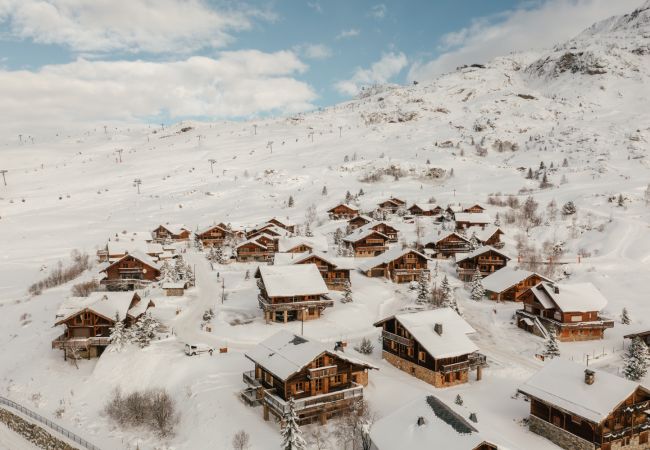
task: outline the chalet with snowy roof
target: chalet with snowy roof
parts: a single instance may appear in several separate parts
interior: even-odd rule
[[[310,320],[319,318],[325,308],[334,306],[334,302],[327,296],[328,289],[317,266],[313,264],[296,264],[281,266],[260,266],[255,275],[258,280],[257,284],[259,289],[258,301],[267,322],[285,322],[299,320]]]
[[[521,295],[529,289],[543,281],[550,282],[551,280],[537,273],[525,270],[509,267],[505,267],[489,275],[482,280],[483,286],[489,298],[496,301],[521,301]]]
[[[342,203],[328,210],[329,217],[333,220],[339,220],[341,219],[348,220],[358,216],[359,214],[359,209],[356,207],[348,204]]]
[[[288,401],[293,397],[295,410],[300,425],[317,422],[323,425],[331,418],[348,411],[353,402],[363,398],[363,387],[368,384],[368,372],[375,367],[365,362],[349,356],[321,342],[283,330],[268,338],[244,354],[254,365],[254,369],[243,374],[243,380],[249,386],[241,394],[243,399],[250,405],[255,406],[261,404],[263,408],[263,418],[268,421],[272,415],[280,421],[288,409]]]
[[[425,255],[415,250],[411,249],[393,248],[375,257],[364,261],[359,265],[359,269],[366,275],[370,277],[382,277],[387,278],[396,283],[404,283],[417,281],[423,273],[429,279],[428,259]]]
[[[75,354],[79,357],[91,358],[100,356],[110,343],[110,331],[119,319],[128,327],[137,320],[149,308],[155,306],[152,301],[143,302],[137,293],[129,292],[102,292],[91,292],[88,297],[72,297],[64,301],[57,312],[55,326],[65,326],[65,331],[52,342],[52,349],[60,349],[64,351],[64,359]]]
[[[405,208],[406,202],[400,199],[393,197],[382,202],[378,203],[378,209],[379,209],[385,212],[393,214],[397,212],[400,208]]]
[[[280,238],[277,245],[278,252],[287,253],[309,253],[314,251],[314,245],[306,240],[300,237],[293,237],[289,238]]]
[[[639,338],[649,346],[650,346],[650,330],[646,330],[644,331],[638,332],[625,335],[624,338],[628,339],[632,339]]]
[[[413,450],[430,450],[434,449],[455,450],[498,450],[497,446],[487,441],[475,427],[449,405],[433,395],[419,398],[404,405],[374,423],[370,431],[373,450],[394,450],[398,449]]]
[[[359,215],[349,220],[348,221],[348,227],[350,230],[354,230],[363,226],[373,221],[374,220],[370,217],[366,215]]]
[[[289,258],[280,258],[280,255],[287,255],[278,253],[274,262],[275,265],[298,264],[315,264],[317,267],[328,289],[333,290],[341,290],[345,289],[346,284],[350,282],[350,273],[353,267],[347,260],[348,258],[341,258],[331,256],[322,252],[314,251],[314,252],[299,254],[291,254]]]
[[[456,260],[457,269],[457,273],[460,279],[464,281],[470,281],[478,268],[482,277],[486,277],[491,274],[505,267],[510,259],[507,255],[489,246],[483,246],[473,251],[466,253]]]
[[[471,238],[472,235],[474,234],[481,245],[490,246],[499,249],[503,248],[504,244],[501,240],[501,236],[505,234],[498,226],[492,225],[488,225],[485,227],[471,227],[466,230],[465,235]]]
[[[528,424],[531,431],[548,439],[557,445],[568,450],[617,450],[622,449],[641,450],[650,448],[650,391],[640,384],[609,373],[556,357],[550,361],[517,390],[530,399],[530,412]]]
[[[266,234],[270,236],[277,237],[282,237],[287,235],[286,230],[273,224],[267,223],[267,224],[249,231],[246,234],[247,239],[251,239],[256,237],[262,234]]]
[[[454,213],[454,219],[457,230],[466,229],[472,227],[486,228],[490,224],[492,223],[492,219],[490,218],[489,214],[485,213]]]
[[[154,242],[148,242],[141,240],[117,239],[119,240],[109,240],[105,246],[105,247],[97,251],[98,259],[99,262],[113,262],[134,251],[140,251],[146,254],[156,261],[160,259],[165,254],[165,250],[162,244]]]
[[[448,232],[438,231],[438,232],[424,237],[421,241],[425,250],[430,252],[441,258],[447,258],[455,256],[458,253],[465,253],[469,251],[469,240],[464,236],[455,232]]]
[[[399,231],[395,228],[382,221],[374,221],[361,227],[358,229],[366,231],[371,230],[377,231],[387,236],[389,242],[394,243],[398,241],[398,237]]]
[[[261,239],[259,236],[240,243],[235,247],[236,259],[239,262],[249,262],[253,261],[260,262],[267,262],[272,260],[275,252],[275,247],[264,245],[263,241],[269,242],[269,241],[273,242],[272,238]]]
[[[389,237],[382,233],[369,228],[364,229],[360,228],[360,229],[355,230],[347,236],[343,238],[343,242],[353,251],[355,257],[372,257],[380,254],[387,250],[389,241]]]
[[[219,223],[199,230],[196,234],[196,238],[201,241],[202,245],[206,247],[222,246],[226,240],[233,237],[235,235],[228,226],[222,223]]]
[[[476,332],[459,314],[449,307],[413,313],[398,314],[376,322],[373,326],[382,328],[383,358],[399,369],[437,387],[445,387],[468,382],[470,371],[476,369],[476,379],[481,380],[482,369],[486,364],[486,357],[479,353],[477,347],[466,335]]]
[[[154,230],[153,229],[152,235],[155,240],[160,242],[165,241],[185,241],[189,240],[192,234],[191,230],[181,225],[176,225],[164,224],[166,225],[161,225]]]
[[[157,280],[160,275],[160,265],[149,256],[139,251],[135,251],[126,255],[114,262],[110,263],[99,272],[106,275],[100,282],[103,285],[112,290],[131,290],[145,286],[151,282]]]
[[[437,216],[442,214],[443,210],[440,206],[433,204],[423,204],[415,203],[408,208],[409,213],[414,216]]]
[[[166,296],[183,296],[186,290],[189,286],[189,282],[181,280],[177,282],[170,282],[170,281],[162,283],[162,288]]]
[[[290,233],[295,233],[295,224],[285,219],[271,218],[267,223],[275,225],[285,230]]]
[[[517,325],[521,328],[542,337],[546,337],[548,328],[554,327],[559,341],[579,341],[599,339],[604,338],[604,330],[614,326],[614,321],[600,316],[600,312],[607,304],[607,300],[593,284],[589,283],[555,284],[544,281],[524,292],[520,297],[525,308],[516,312]]]

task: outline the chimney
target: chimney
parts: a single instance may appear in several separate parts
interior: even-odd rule
[[[417,425],[420,426],[424,425],[425,424],[425,420],[424,417],[420,416],[419,416],[417,420]]]
[[[591,385],[594,383],[595,379],[595,373],[594,371],[589,369],[585,369],[584,374],[584,380],[587,385]]]
[[[443,324],[441,323],[438,323],[434,324],[434,330],[438,335],[442,335],[443,333]]]
[[[554,285],[553,289],[555,294],[559,294],[560,291],[558,286],[556,285]]]

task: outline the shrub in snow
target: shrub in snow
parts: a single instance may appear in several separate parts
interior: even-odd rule
[[[457,394],[456,398],[455,399],[455,404],[463,406],[463,400],[460,394]]]
[[[72,296],[77,297],[86,297],[92,292],[99,290],[100,283],[96,279],[92,279],[92,280],[76,284],[72,286],[71,292]]]
[[[550,358],[559,357],[560,353],[559,344],[557,340],[557,334],[555,326],[551,326],[548,330],[548,336],[543,354],[545,357]]]
[[[562,215],[567,216],[575,214],[577,210],[573,202],[569,201],[563,205],[562,210]]]
[[[129,330],[126,329],[124,323],[120,320],[119,315],[116,315],[115,320],[115,325],[110,330],[110,335],[111,349],[120,352],[130,341],[130,335]]]
[[[471,296],[472,300],[479,301],[485,296],[485,290],[482,284],[482,277],[480,272],[478,268],[477,268],[473,276],[471,283]]]
[[[295,408],[295,404],[293,398],[290,398],[287,403],[288,409],[284,414],[282,420],[281,437],[282,435],[281,450],[306,450],[306,443],[302,436],[301,430],[298,424],[298,417]]]
[[[624,357],[625,365],[624,363],[623,373],[626,378],[634,381],[638,381],[646,376],[650,362],[650,357],[647,346],[640,337],[635,337],[630,344]]]
[[[44,289],[46,289],[64,284],[76,278],[88,269],[92,267],[92,262],[88,254],[75,250],[70,253],[72,261],[65,267],[62,261],[58,262],[54,269],[51,270],[47,277],[40,281],[31,285],[27,291],[32,295],[40,295]]]
[[[351,285],[349,281],[346,281],[342,299],[341,300],[342,303],[349,303],[353,301],[352,294]]]
[[[360,344],[354,349],[360,353],[368,355],[371,354],[374,350],[374,346],[371,341],[367,338],[364,337],[361,341]]]
[[[164,437],[173,434],[173,430],[179,419],[174,402],[170,395],[163,389],[152,389],[140,392],[135,391],[126,396],[122,395],[121,391],[115,390],[112,397],[104,407],[104,412],[109,418],[122,427],[136,427],[145,426]]]
[[[621,323],[625,325],[629,325],[630,324],[630,320],[627,309],[625,308],[622,309],[621,318]]]
[[[469,245],[469,250],[472,251],[473,251],[479,248],[480,247],[480,243],[475,233],[473,232],[471,238],[470,236]]]
[[[249,448],[250,444],[250,436],[245,430],[240,430],[233,436],[232,445],[234,450],[245,450]]]
[[[134,325],[131,330],[132,340],[142,348],[149,346],[155,336],[159,323],[149,312],[147,312],[141,316]]]

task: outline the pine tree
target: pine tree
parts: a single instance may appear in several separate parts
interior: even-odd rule
[[[192,268],[189,264],[186,264],[185,270],[186,274],[186,280],[189,284],[190,286],[194,286],[195,284],[195,275]]]
[[[629,325],[630,324],[630,320],[627,309],[625,307],[622,309],[621,318],[621,323],[625,325]]]
[[[120,352],[130,341],[129,334],[124,325],[124,321],[120,320],[119,314],[116,314],[115,319],[115,324],[110,330],[110,340],[112,348],[116,351]]]
[[[328,194],[327,187],[325,186],[323,186],[322,193],[321,191],[322,196],[327,196]]]
[[[351,284],[349,281],[346,281],[342,299],[341,300],[342,303],[349,303],[353,301],[352,295]]]
[[[576,208],[573,202],[569,201],[563,205],[562,210],[562,214],[566,216],[575,214],[576,212]]]
[[[168,260],[165,260],[160,267],[160,279],[164,282],[171,282],[175,281],[174,279],[175,275],[174,268],[169,264]]]
[[[353,201],[353,197],[349,190],[346,192],[345,199],[345,203],[347,204]]]
[[[307,445],[302,436],[302,432],[299,427],[298,422],[298,417],[295,411],[295,403],[292,397],[287,403],[288,409],[284,414],[281,432],[282,439],[281,448],[283,450],[306,450]]]
[[[333,238],[334,244],[336,245],[340,245],[343,237],[343,231],[339,228],[337,228],[334,233]]]
[[[363,189],[361,187],[357,195],[360,196],[366,195],[365,194],[365,193]]]
[[[457,394],[456,398],[455,399],[455,404],[462,406],[464,402],[460,394]]]
[[[479,248],[480,247],[480,243],[475,233],[476,232],[473,232],[469,240],[469,250],[472,251],[473,251]]]
[[[532,179],[533,177],[533,173],[531,168],[529,168],[526,176],[526,179]]]
[[[305,236],[308,237],[313,237],[313,232],[312,234],[311,228],[309,222],[307,222],[305,226]]]
[[[630,344],[624,357],[625,365],[624,363],[623,373],[625,377],[630,380],[637,381],[641,380],[647,373],[650,362],[650,357],[647,345],[639,337],[635,337]]]
[[[418,304],[423,304],[427,303],[430,299],[430,295],[429,282],[427,275],[424,271],[421,271],[418,278],[418,283],[417,292],[418,290],[417,300],[416,300]]]
[[[133,327],[132,333],[134,341],[142,348],[149,346],[152,340],[155,336],[156,330],[160,324],[158,322],[149,312],[145,312],[137,321]]]
[[[186,266],[184,260],[180,257],[178,258],[177,258],[174,266],[175,278],[173,281],[176,282],[181,280],[185,280],[187,275],[186,270]]]
[[[250,278],[250,271],[251,270],[247,269],[245,275],[245,280],[249,280]]]
[[[471,296],[472,300],[479,301],[483,298],[485,294],[485,290],[482,284],[482,277],[480,272],[478,268],[477,268],[473,276],[471,283]]]
[[[550,358],[559,357],[560,353],[559,344],[557,340],[557,334],[555,326],[551,326],[548,330],[548,337],[545,346],[545,348],[543,353],[545,357]]]
[[[498,227],[502,226],[501,225],[500,217],[498,211],[495,216],[495,218],[494,225]]]
[[[291,208],[292,207],[293,207],[295,203],[294,200],[293,196],[290,195],[287,204],[287,206]]]
[[[448,280],[447,275],[445,275],[441,284],[441,307],[449,307],[456,311],[459,315],[460,313],[456,299]]]

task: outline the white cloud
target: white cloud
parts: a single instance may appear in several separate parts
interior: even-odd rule
[[[387,83],[394,77],[398,75],[408,64],[408,60],[404,53],[397,53],[392,52],[382,55],[380,60],[372,64],[369,69],[358,68],[350,79],[340,81],[335,84],[337,91],[345,95],[356,95],[360,90],[362,86]]]
[[[0,6],[0,20],[8,25],[12,37],[32,40],[38,43],[64,45],[77,52],[98,53],[116,51],[161,53],[166,52],[188,53],[203,48],[219,48],[231,42],[233,32],[250,29],[254,18],[273,20],[274,14],[241,6],[239,9],[218,10],[203,0],[2,0]]]
[[[304,57],[310,59],[318,60],[330,58],[332,56],[332,52],[331,48],[323,44],[310,44],[309,43],[305,44],[299,45],[293,48]]]
[[[417,80],[430,79],[440,74],[453,70],[457,67],[466,64],[486,62],[497,56],[505,55],[513,51],[547,48],[574,36],[595,22],[602,20],[612,15],[627,13],[639,6],[641,0],[545,0],[532,7],[524,7],[493,16],[475,19],[469,26],[448,34],[441,39],[437,49],[443,53],[431,61],[418,61],[410,68],[408,78]]]
[[[306,70],[306,66],[290,50],[267,54],[254,50],[221,53],[218,58],[194,57],[175,62],[119,61],[91,61],[82,59],[66,64],[45,66],[36,71],[19,70],[15,71],[0,70],[0,96],[3,100],[3,107],[0,111],[0,122],[4,128],[33,133],[35,128],[50,129],[57,126],[81,126],[105,121],[132,122],[159,117],[178,119],[190,117],[226,118],[252,116],[262,112],[290,113],[311,109],[316,95],[309,85],[292,77]]]
[[[347,30],[342,30],[336,37],[336,39],[343,39],[348,38],[355,37],[360,35],[360,30],[356,29],[351,29]]]
[[[372,7],[370,11],[370,15],[375,18],[378,19],[382,19],[386,16],[387,10],[387,8],[385,4],[377,4]]]
[[[320,14],[324,13],[323,12],[323,10],[321,4],[318,2],[307,2],[307,5],[315,11]]]

